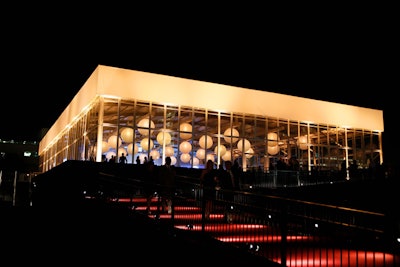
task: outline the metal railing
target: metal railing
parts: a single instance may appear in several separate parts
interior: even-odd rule
[[[212,202],[212,208],[211,215],[206,219],[204,209],[206,200],[202,195],[202,188],[195,184],[191,189],[187,184],[186,192],[177,194],[174,200],[174,227],[194,231],[201,231],[219,240],[250,251],[255,254],[286,266],[395,266],[400,264],[400,245],[397,239],[396,225],[400,222],[393,221],[387,214],[299,200],[244,191],[231,192],[221,189],[215,191],[216,195]],[[227,199],[223,196],[234,193],[233,201]]]
[[[285,195],[269,194],[260,190],[259,182],[242,190],[232,191],[221,189],[215,191],[215,196],[211,199],[206,199],[203,195],[203,189],[198,182],[197,171],[187,175],[178,174],[176,181],[176,189],[170,213],[162,211],[160,195],[161,185],[155,184],[153,211],[148,215],[149,219],[159,220],[178,230],[185,231],[200,232],[213,238],[267,259],[283,266],[386,266],[400,266],[399,219],[391,214],[378,211],[371,211],[332,204],[321,203],[289,197]],[[114,201],[126,204],[136,212],[146,212],[146,202],[142,201],[145,197],[145,173],[131,168],[127,171],[116,171],[108,167],[99,171],[83,173],[81,179],[75,177],[79,183],[67,186],[65,195]],[[57,193],[47,193],[62,187],[72,173],[58,174],[59,182],[48,183],[47,179],[35,179],[33,194],[42,203],[46,202],[46,198],[52,197]],[[71,189],[78,193],[79,194],[70,194]]]

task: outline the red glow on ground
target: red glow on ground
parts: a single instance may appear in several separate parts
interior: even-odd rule
[[[201,207],[190,206],[174,206],[174,212],[175,228],[187,231],[193,231],[198,232],[203,230],[212,234],[216,240],[241,246],[253,245],[258,248],[257,254],[264,255],[270,260],[281,264],[281,256],[280,246],[282,241],[280,234],[275,231],[271,226],[259,224],[239,223],[234,221],[229,223],[224,220],[224,214],[212,213],[202,226],[202,218]],[[344,250],[333,248],[318,247],[318,237],[305,235],[288,235],[286,243],[291,244],[286,251],[286,266],[291,267],[361,267],[390,267],[399,262],[399,259],[388,253],[356,250]],[[125,198],[123,199],[109,199],[114,202],[132,203],[132,209],[145,212],[147,208],[147,198],[135,198],[133,199]],[[156,219],[156,218],[170,220],[172,215],[160,211],[159,201],[158,197],[153,197],[150,211],[149,218]]]
[[[393,255],[381,252],[363,251],[356,251],[352,250],[350,251],[335,249],[308,248],[308,249],[301,248],[297,251],[288,252],[286,265],[295,267],[300,266],[310,266],[333,267],[353,267],[366,266],[383,267],[394,266]],[[275,258],[272,260],[281,263],[280,258]]]

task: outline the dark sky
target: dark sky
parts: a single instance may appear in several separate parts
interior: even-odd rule
[[[181,19],[163,19],[153,20],[149,17],[144,21],[118,22],[113,26],[100,20],[87,20],[85,24],[74,21],[75,17],[70,14],[60,19],[57,14],[8,28],[3,26],[2,40],[2,83],[0,140],[37,140],[40,129],[50,127],[79,90],[98,64],[113,66],[274,92],[383,110],[385,127],[384,144],[389,159],[393,160],[397,143],[393,142],[397,108],[398,104],[396,91],[399,87],[398,72],[398,27],[390,7],[371,7],[367,9],[355,7],[334,12],[291,14],[282,11],[280,16],[265,16],[246,14],[246,19],[234,15],[223,19],[219,16],[202,16],[190,14]]]

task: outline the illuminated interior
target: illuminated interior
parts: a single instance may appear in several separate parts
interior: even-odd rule
[[[381,135],[384,130],[383,121],[383,111],[238,87],[99,65],[41,141],[39,146],[40,166],[41,171],[45,172],[67,160],[88,160],[101,162],[114,155],[118,158],[123,153],[128,156],[128,164],[135,164],[138,157],[141,161],[152,156],[157,166],[163,164],[166,156],[171,156],[174,166],[191,168],[202,168],[207,160],[211,159],[217,164],[227,160],[237,160],[244,170],[261,169],[267,172],[274,168],[277,159],[281,158],[286,161],[292,158],[297,159],[302,170],[339,170],[343,161],[348,166],[355,159],[359,168],[367,168],[372,163],[381,164],[383,160],[382,141]]]

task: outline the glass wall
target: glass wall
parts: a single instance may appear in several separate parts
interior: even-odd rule
[[[277,118],[252,114],[241,114],[208,110],[196,107],[165,105],[154,103],[99,97],[90,107],[54,140],[54,144],[40,156],[41,171],[47,171],[67,160],[118,161],[123,152],[128,159],[128,164],[135,164],[139,159],[141,163],[152,158],[156,165],[163,165],[166,156],[170,156],[174,165],[187,168],[203,168],[208,158],[218,165],[227,160],[237,161],[244,171],[255,170],[266,172],[276,169],[278,160],[284,161],[288,167],[310,172],[319,171],[341,170],[344,166],[348,167],[353,163],[361,170],[382,162],[381,139],[380,133],[364,129],[341,128],[328,123],[316,124],[294,121],[289,118]]]

